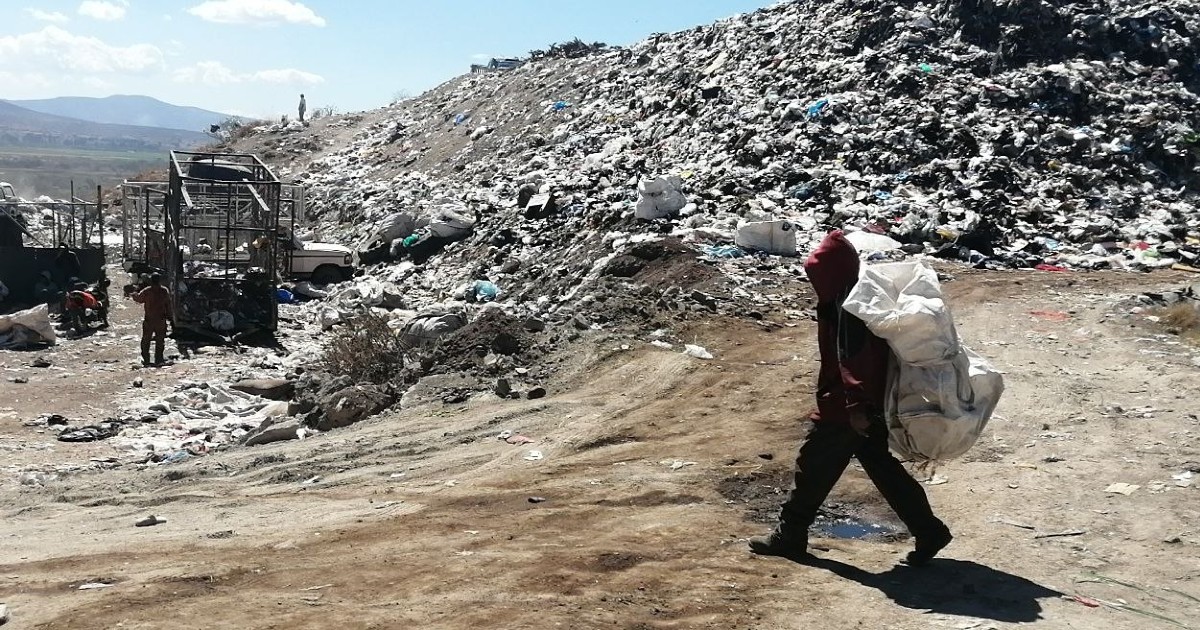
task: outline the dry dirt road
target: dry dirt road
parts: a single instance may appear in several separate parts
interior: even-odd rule
[[[303,441],[235,450],[170,466],[71,475],[37,488],[0,478],[0,600],[12,611],[9,628],[331,628],[758,628],[1200,628],[1200,500],[1182,472],[1200,469],[1200,382],[1191,349],[1134,318],[1116,302],[1139,291],[1196,282],[1195,276],[959,272],[946,286],[964,339],[1006,371],[1008,389],[997,417],[973,452],[937,471],[945,483],[926,486],[936,509],[958,536],[942,558],[923,570],[895,566],[911,544],[900,536],[865,539],[818,538],[820,560],[809,566],[748,555],[744,538],[763,532],[788,486],[791,461],[812,396],[815,361],[811,323],[770,327],[717,319],[690,331],[717,356],[708,363],[644,345],[622,353],[596,342],[586,377],[558,385],[562,393],[542,400],[446,406],[392,414]],[[853,466],[832,499],[832,510],[895,526],[862,473]],[[46,391],[6,407],[2,437],[38,440],[19,420],[42,410],[30,406],[78,394],[79,379],[47,379]],[[88,384],[95,405],[130,379],[126,363]],[[534,444],[512,445],[495,437],[506,429],[534,438]],[[104,350],[75,346],[80,361],[105,360]],[[157,527],[135,528],[134,522],[151,513],[167,520]],[[57,445],[39,456],[79,457],[79,452]],[[1105,492],[1114,482],[1138,485],[1131,495]]]

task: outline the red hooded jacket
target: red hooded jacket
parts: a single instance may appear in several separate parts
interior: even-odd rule
[[[857,252],[839,229],[828,235],[806,261],[805,270],[818,298],[818,340],[821,363],[817,386],[818,411],[811,416],[814,421],[848,422],[851,411],[860,411],[866,414],[883,412],[890,349],[885,341],[870,332],[862,321],[843,310],[842,304],[858,280],[859,260]]]

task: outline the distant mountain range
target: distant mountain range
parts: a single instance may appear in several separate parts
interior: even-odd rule
[[[207,125],[193,131],[170,128],[108,123],[40,112],[5,101],[0,101],[0,146],[28,148],[59,148],[113,151],[156,151],[194,147],[211,140],[200,131],[207,130]],[[101,102],[108,99],[94,99]],[[98,115],[100,110],[92,110]],[[55,101],[68,99],[49,99]]]
[[[213,124],[219,124],[230,118],[229,115],[193,107],[173,105],[150,97],[138,95],[115,95],[103,98],[79,97],[63,97],[35,100],[8,100],[12,104],[37,112],[99,123],[153,127],[198,132],[204,132]]]

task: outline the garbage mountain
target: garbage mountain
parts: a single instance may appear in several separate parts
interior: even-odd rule
[[[1200,165],[1200,5],[1188,1],[882,0],[799,0],[678,33],[655,35],[628,48],[603,49],[575,58],[539,58],[510,71],[466,74],[413,99],[305,128],[299,124],[262,126],[239,147],[264,150],[310,190],[310,215],[325,237],[365,240],[382,220],[398,213],[431,214],[445,207],[479,218],[471,234],[415,265],[387,266],[387,278],[428,295],[480,278],[497,283],[504,297],[568,299],[601,273],[608,261],[644,240],[674,235],[712,257],[735,258],[747,253],[788,254],[809,249],[829,227],[890,235],[873,241],[989,267],[1136,268],[1195,263],[1200,247]]]

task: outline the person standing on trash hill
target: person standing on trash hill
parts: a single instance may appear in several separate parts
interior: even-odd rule
[[[749,545],[753,553],[801,560],[808,556],[808,530],[815,520],[818,510],[854,456],[863,469],[915,538],[915,549],[907,555],[906,562],[914,566],[927,563],[953,539],[947,527],[933,513],[923,488],[888,450],[888,430],[884,418],[885,389],[891,353],[886,341],[871,333],[863,322],[843,310],[842,304],[858,280],[859,262],[857,251],[839,229],[831,232],[808,258],[804,267],[818,298],[817,313],[817,334],[821,362],[817,386],[817,410],[811,415],[812,426],[799,451],[795,472],[795,488],[782,507],[778,526],[770,535],[750,538]]]
[[[155,347],[155,355],[154,365],[161,365],[164,361],[164,347],[170,313],[170,293],[161,283],[161,276],[156,273],[150,276],[150,285],[138,292],[132,295],[133,300],[144,305],[145,310],[143,322],[141,342],[141,353],[143,365],[147,366],[151,365],[149,353],[152,340]]]
[[[298,114],[299,120],[302,124],[305,121],[306,105],[305,95],[301,93],[298,108]]]

